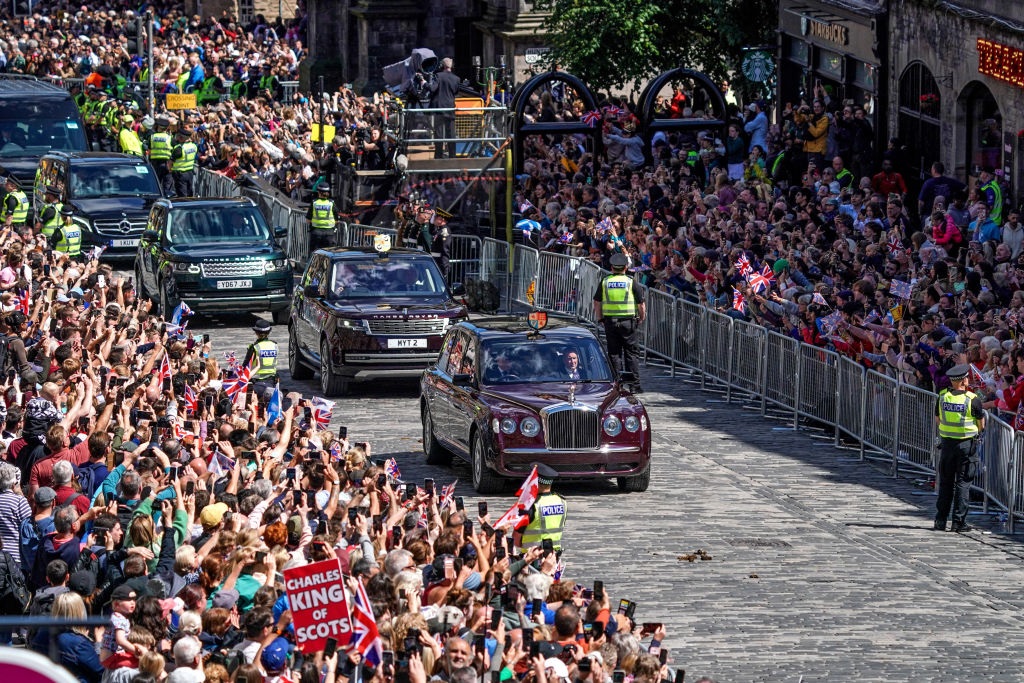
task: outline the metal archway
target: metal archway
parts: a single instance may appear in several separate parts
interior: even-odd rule
[[[595,157],[602,151],[602,137],[600,128],[590,126],[580,121],[526,122],[523,118],[530,94],[543,84],[555,81],[561,81],[574,88],[583,100],[587,111],[592,111],[598,109],[596,99],[587,85],[578,77],[562,71],[551,71],[534,76],[516,91],[511,103],[513,118],[513,157],[515,173],[519,173],[522,169],[524,160],[524,138],[529,135],[546,134],[561,134],[570,135],[582,133],[593,137]]]
[[[724,140],[727,123],[723,118],[726,108],[724,97],[719,88],[706,74],[691,69],[679,67],[662,73],[647,84],[641,94],[638,109],[644,143],[645,160],[648,164],[653,163],[651,145],[654,134],[659,131],[676,131],[683,130],[694,131],[717,129]],[[679,119],[655,117],[655,106],[658,94],[667,83],[684,79],[691,79],[697,83],[704,86],[719,118],[713,119]]]

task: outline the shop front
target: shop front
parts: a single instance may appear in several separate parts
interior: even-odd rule
[[[884,110],[886,101],[884,71],[886,63],[887,23],[884,12],[880,10],[856,12],[824,1],[802,0],[781,0],[779,7],[779,57],[778,102],[783,109],[788,102],[795,108],[801,101],[809,103],[815,98],[815,87],[820,84],[831,100],[833,109],[847,105],[862,107],[875,132],[875,149],[884,148],[886,114]]]

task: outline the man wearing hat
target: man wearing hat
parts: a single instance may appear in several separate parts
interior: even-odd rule
[[[199,148],[191,139],[193,131],[190,127],[181,127],[176,134],[177,141],[172,150],[169,165],[173,180],[175,195],[179,197],[190,197],[195,196],[194,187],[194,170]]]
[[[255,392],[260,399],[268,399],[275,387],[278,379],[277,363],[278,355],[278,344],[268,338],[273,326],[268,320],[260,319],[255,323],[253,330],[256,335],[256,341],[248,347],[243,363],[243,367],[250,367],[256,362],[256,368],[251,377]]]
[[[75,260],[81,255],[82,239],[82,230],[72,219],[74,212],[73,206],[66,205],[61,207],[61,222],[53,231],[49,238],[49,242],[52,249],[66,254]]]
[[[272,101],[279,100],[280,83],[279,80],[273,73],[272,65],[269,62],[262,65],[261,73],[257,79],[256,96],[263,96]]]
[[[980,397],[968,389],[969,365],[961,364],[950,368],[946,374],[952,386],[941,391],[938,397],[936,409],[936,418],[940,439],[940,452],[937,474],[939,478],[939,488],[936,506],[937,512],[933,526],[935,530],[945,531],[947,519],[952,507],[952,532],[968,532],[972,529],[966,522],[971,484],[980,472],[980,461],[978,451],[978,442],[985,426],[985,418]]]
[[[610,261],[612,273],[603,278],[595,292],[593,299],[595,319],[604,324],[607,347],[612,360],[618,371],[627,370],[635,376],[633,387],[634,393],[640,393],[638,355],[636,340],[637,333],[646,313],[642,289],[625,271],[629,261],[624,254],[616,253],[611,256]]]
[[[38,232],[48,238],[51,237],[55,229],[62,223],[61,210],[63,206],[59,199],[60,194],[58,187],[51,185],[47,185],[44,192],[45,202],[43,209],[38,214],[35,227]]]
[[[447,225],[448,220],[453,217],[451,213],[439,207],[435,209],[432,221],[434,226],[431,253],[438,265],[443,277],[447,281],[448,277],[451,245],[451,238],[450,231]]]
[[[27,194],[19,188],[17,181],[13,176],[8,176],[4,182],[6,193],[3,200],[2,209],[2,217],[7,228],[24,225],[28,216],[29,204]]]
[[[330,186],[326,182],[322,182],[317,189],[317,197],[310,205],[307,211],[307,217],[310,226],[309,235],[310,253],[321,247],[327,248],[335,246],[336,216],[335,204],[331,196]]]
[[[170,177],[168,164],[171,158],[173,139],[169,131],[170,121],[166,116],[157,116],[154,120],[155,129],[150,135],[148,141],[148,152],[150,160],[155,170],[161,186],[165,194],[171,194],[173,187],[169,182]]]
[[[565,499],[552,491],[552,485],[558,473],[549,466],[539,462],[536,466],[538,477],[538,497],[528,512],[529,524],[522,530],[515,533],[517,547],[524,549],[538,545],[546,539],[551,541],[554,549],[560,552],[562,548],[561,539],[565,524],[567,509]]]
[[[998,226],[1002,226],[1003,202],[1003,196],[1001,187],[996,179],[994,169],[991,167],[985,166],[979,175],[980,183],[979,191],[989,209],[989,216],[993,222]]]
[[[143,146],[138,134],[133,127],[135,120],[133,116],[125,114],[121,120],[121,127],[118,136],[119,147],[122,153],[130,154],[141,157],[144,156]]]

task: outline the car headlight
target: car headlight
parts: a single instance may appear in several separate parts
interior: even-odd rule
[[[633,433],[639,430],[640,426],[640,419],[633,415],[629,415],[624,421],[624,426],[627,431]]]
[[[540,423],[535,417],[525,417],[520,424],[520,430],[523,436],[530,438],[536,437],[540,431]]]
[[[618,435],[622,429],[622,422],[616,415],[608,415],[603,419],[602,428],[606,434],[613,437]]]
[[[276,270],[282,270],[286,268],[288,262],[287,259],[282,258],[278,259],[269,260],[265,262],[265,268],[266,272],[272,272]]]
[[[510,435],[514,433],[516,429],[516,422],[513,418],[507,417],[500,420],[500,430],[505,434]]]
[[[198,274],[201,270],[199,264],[186,262],[174,262],[172,265],[174,272],[186,272],[194,274]]]
[[[338,325],[343,328],[350,329],[363,329],[364,325],[362,320],[338,319]]]

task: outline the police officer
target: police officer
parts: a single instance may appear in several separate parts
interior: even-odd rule
[[[62,223],[55,228],[49,239],[51,248],[59,252],[64,253],[74,259],[78,258],[81,254],[82,240],[82,232],[80,227],[72,221],[74,210],[72,206],[62,206],[61,211]]]
[[[175,195],[179,197],[190,197],[195,196],[194,187],[194,170],[199,148],[191,139],[193,131],[190,127],[183,127],[178,130],[176,137],[177,141],[172,150],[169,165],[173,181]]]
[[[267,321],[262,319],[257,321],[253,328],[256,335],[256,342],[248,347],[243,363],[243,367],[252,367],[255,363],[255,369],[250,378],[256,393],[261,401],[268,400],[274,389],[278,379],[277,363],[278,353],[278,344],[268,339],[273,326]]]
[[[937,510],[933,528],[942,531],[946,531],[946,523],[952,507],[952,532],[966,532],[972,529],[966,522],[969,506],[970,485],[980,471],[978,442],[985,425],[985,418],[980,397],[968,389],[969,366],[965,364],[952,367],[946,374],[952,386],[941,391],[938,397],[936,409],[936,419],[940,440],[940,452],[938,468],[939,488],[936,506]]]
[[[141,157],[144,157],[143,147],[142,143],[136,131],[133,129],[134,117],[126,114],[121,118],[121,127],[118,136],[119,147],[122,153],[130,154]]]
[[[28,216],[29,204],[27,194],[19,188],[17,181],[13,176],[8,176],[4,181],[5,191],[6,191],[0,211],[4,221],[5,227],[19,226],[24,225]]]
[[[309,241],[311,253],[319,248],[335,246],[335,235],[336,225],[334,201],[330,197],[330,188],[326,183],[322,183],[317,190],[318,196],[310,205],[307,211],[307,218],[309,222]]]
[[[436,208],[432,221],[434,226],[431,253],[437,263],[443,277],[447,282],[449,270],[451,243],[452,241],[450,231],[447,225],[448,220],[452,218],[452,214],[441,208]]]
[[[549,539],[555,551],[560,552],[562,548],[561,542],[567,513],[566,501],[563,497],[552,491],[552,485],[558,473],[547,465],[540,463],[536,465],[538,477],[538,497],[528,512],[529,524],[523,529],[514,533],[517,547],[524,549],[542,544],[545,539]]]
[[[1003,209],[1003,196],[1001,187],[996,179],[994,167],[985,166],[979,174],[980,184],[980,192],[985,202],[989,207],[989,216],[996,225],[1001,227],[1003,223],[1002,219]]]
[[[63,221],[60,213],[63,205],[59,200],[59,191],[57,187],[48,184],[44,191],[45,205],[37,217],[36,226],[37,231],[48,238],[51,237],[54,231]]]
[[[170,125],[170,120],[163,116],[159,116],[154,119],[155,130],[151,134],[148,141],[149,157],[155,170],[162,189],[166,195],[172,195],[173,185],[168,164],[171,158],[173,139],[168,129]]]
[[[628,262],[627,257],[619,252],[610,256],[611,274],[602,279],[593,297],[595,319],[604,324],[607,347],[610,355],[618,370],[624,369],[634,374],[636,380],[633,385],[633,393],[643,393],[639,381],[638,353],[636,339],[639,328],[645,317],[646,311],[641,287],[625,272]]]

